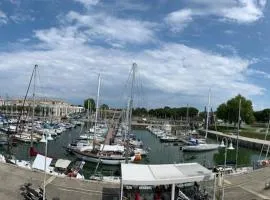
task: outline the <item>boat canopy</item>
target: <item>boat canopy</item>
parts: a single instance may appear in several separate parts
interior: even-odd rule
[[[120,152],[124,152],[124,146],[120,145],[105,145],[104,148],[102,144],[100,147],[100,150],[107,151]]]
[[[33,163],[32,168],[35,169],[41,170],[44,171],[45,165],[45,156],[38,154],[37,155]],[[46,157],[46,171],[49,171],[49,167],[52,161],[52,158]]]
[[[185,163],[181,164],[173,164],[151,165],[129,164],[121,164],[122,178],[122,185],[161,185],[176,184],[192,182],[198,181],[197,182],[210,180],[214,179],[214,174],[209,170],[201,165],[197,163]]]
[[[70,160],[58,159],[55,164],[55,167],[58,168],[66,169],[70,164],[72,162]]]
[[[98,148],[104,152],[124,152],[124,146],[118,145],[105,145],[103,148],[103,145],[99,145],[101,146]],[[91,151],[93,148],[93,146],[84,146],[80,148],[80,151]]]

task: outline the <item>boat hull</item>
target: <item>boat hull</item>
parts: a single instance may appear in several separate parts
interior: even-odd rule
[[[192,146],[194,145],[186,146],[182,147],[182,150],[188,152],[195,152],[210,151],[218,149],[219,145],[215,144],[199,144],[201,145],[196,145]]]
[[[73,152],[78,158],[83,160],[85,161],[97,163],[99,162],[106,165],[120,165],[120,164],[125,162],[125,158],[118,159],[116,158],[102,158],[102,157],[100,158],[97,156],[86,155],[78,151],[73,151]]]

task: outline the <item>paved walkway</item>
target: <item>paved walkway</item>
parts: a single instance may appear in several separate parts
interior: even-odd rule
[[[52,200],[53,198],[57,198],[60,200],[105,200],[109,200],[113,199],[118,200],[119,194],[119,190],[120,186],[117,184],[103,183],[92,181],[85,181],[74,179],[69,178],[55,177],[53,179],[51,175],[47,175],[46,186],[46,191],[48,200]],[[27,182],[33,183],[33,187],[37,188],[38,186],[42,186],[44,174],[40,172],[25,169],[14,166],[13,165],[0,163],[0,200],[14,200],[23,199],[21,195],[19,190],[20,186]]]
[[[252,143],[261,144],[262,146],[262,144],[266,145],[270,145],[270,141],[260,140],[262,139],[251,138],[247,137],[239,136],[239,142],[240,140]],[[233,135],[225,134],[221,132],[209,130],[208,133],[217,135],[221,137],[221,138],[223,137],[232,138],[230,139],[235,139],[235,140],[237,139],[237,135]],[[201,131],[205,132],[205,130],[198,130]]]
[[[240,200],[255,200],[270,199],[270,189],[265,189],[265,184],[270,182],[270,168],[266,166],[266,168],[261,169],[245,174],[230,176],[232,175],[227,175],[225,178],[225,194],[224,199],[233,200],[233,199]]]

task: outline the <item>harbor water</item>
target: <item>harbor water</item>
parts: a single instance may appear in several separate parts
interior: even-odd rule
[[[144,143],[150,150],[149,154],[142,159],[141,163],[148,164],[167,164],[174,163],[193,162],[197,162],[207,167],[212,167],[216,165],[224,163],[224,149],[219,149],[214,151],[200,152],[182,152],[180,149],[180,144],[172,143],[163,143],[153,134],[146,130],[133,130],[133,132],[137,138],[143,141]],[[56,159],[60,158],[72,160],[76,160],[76,157],[73,155],[68,153],[63,147],[68,145],[72,141],[79,137],[80,133],[84,133],[81,127],[77,127],[66,131],[59,136],[55,137],[53,141],[49,141],[48,146],[48,156]],[[238,161],[238,166],[252,166],[253,162],[257,160],[260,152],[249,149],[243,148],[239,148]],[[11,154],[15,155],[16,159],[23,160],[29,160],[30,158],[28,152],[30,144],[26,143],[17,143],[17,145],[11,148]],[[104,175],[120,175],[120,166],[112,166],[100,165],[98,169],[99,172]],[[96,163],[86,163],[83,169],[83,173],[86,179],[87,178],[94,173],[96,167]],[[235,150],[229,151],[228,149],[227,156],[227,161],[233,163],[235,160]],[[39,153],[44,154],[45,148],[45,144],[43,143],[33,144]],[[2,154],[7,152],[7,146],[2,146],[0,150]]]

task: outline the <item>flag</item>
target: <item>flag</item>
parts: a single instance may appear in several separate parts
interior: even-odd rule
[[[38,153],[38,152],[34,147],[30,147],[29,153],[31,157],[33,157],[37,155]]]

